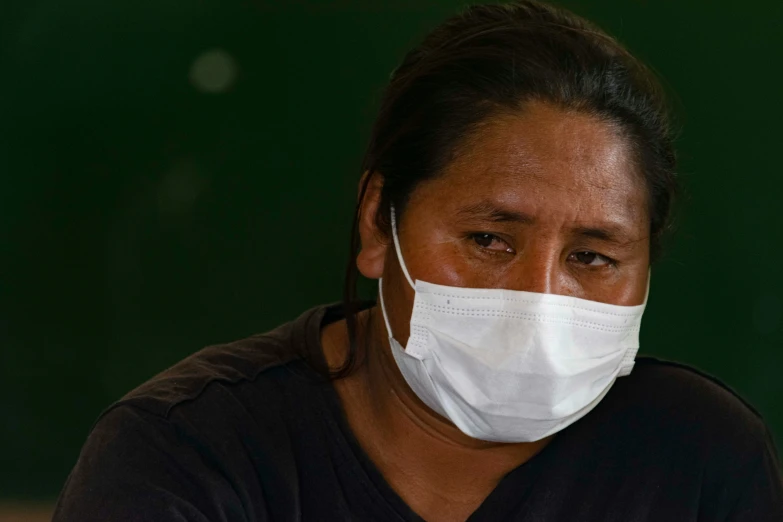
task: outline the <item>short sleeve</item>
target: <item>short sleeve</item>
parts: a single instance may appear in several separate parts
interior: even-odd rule
[[[158,522],[194,522],[247,521],[239,498],[223,475],[211,465],[196,442],[181,433],[165,419],[129,405],[120,405],[106,412],[95,425],[59,497],[52,522],[137,522],[154,520]]]

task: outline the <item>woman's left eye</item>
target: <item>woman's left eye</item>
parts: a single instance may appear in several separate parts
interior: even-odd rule
[[[596,267],[606,266],[614,264],[613,260],[607,257],[597,253],[589,251],[574,252],[568,257],[581,264]]]

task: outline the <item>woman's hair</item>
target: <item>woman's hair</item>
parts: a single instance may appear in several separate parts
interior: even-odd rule
[[[662,234],[667,230],[677,186],[675,172],[676,162],[666,104],[660,86],[653,74],[610,36],[586,20],[567,11],[535,0],[523,0],[507,4],[471,6],[431,31],[419,46],[411,50],[392,74],[375,121],[361,169],[365,173],[380,173],[384,179],[377,221],[380,229],[389,232],[390,207],[393,203],[398,215],[404,213],[408,197],[420,182],[440,175],[481,123],[501,113],[520,113],[526,102],[541,101],[562,109],[591,115],[613,126],[627,139],[647,189],[650,221],[650,248],[652,260],[659,254]],[[360,305],[355,294],[358,275],[355,261],[360,246],[358,232],[360,205],[370,178],[368,174],[362,187],[354,218],[344,292],[344,304],[350,342],[349,354],[342,368],[332,375],[338,378],[349,374],[357,364],[358,350],[356,314]]]

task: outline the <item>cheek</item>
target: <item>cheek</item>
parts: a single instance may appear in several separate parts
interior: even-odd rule
[[[617,303],[628,306],[643,304],[647,296],[648,286],[651,280],[651,273],[648,266],[647,270],[642,270],[635,279],[634,283],[629,285],[627,292],[622,296],[624,300]]]
[[[449,286],[467,286],[473,276],[473,271],[470,266],[465,263],[465,258],[460,239],[452,237],[441,231],[433,229],[428,231],[422,230],[417,238],[411,238],[411,242],[421,246],[415,249],[404,250],[406,264],[413,280],[419,279],[429,282]]]
[[[488,260],[479,258],[471,248],[471,244],[469,238],[457,237],[444,233],[434,231],[425,241],[424,246],[407,255],[405,260],[412,278],[432,283],[446,286],[480,288],[504,288],[513,275],[513,264],[494,263]]]
[[[643,304],[645,299],[647,287],[648,275],[648,270],[640,265],[619,276],[617,280],[609,284],[604,284],[592,286],[588,285],[583,288],[584,295],[582,297],[590,300],[625,306],[633,306]]]

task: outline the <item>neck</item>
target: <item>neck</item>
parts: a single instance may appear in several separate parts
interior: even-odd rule
[[[456,498],[465,498],[465,492],[472,488],[480,496],[486,496],[506,474],[534,456],[550,441],[551,437],[531,443],[502,443],[482,441],[467,436],[451,423],[425,405],[408,386],[394,361],[379,307],[360,313],[359,346],[365,347],[365,359],[353,375],[335,383],[350,425],[359,442],[393,487],[399,491],[394,483],[416,484],[425,490],[439,489],[441,497],[454,494]],[[347,331],[343,321],[326,327],[323,334],[325,352],[330,365],[338,365],[347,346]]]

